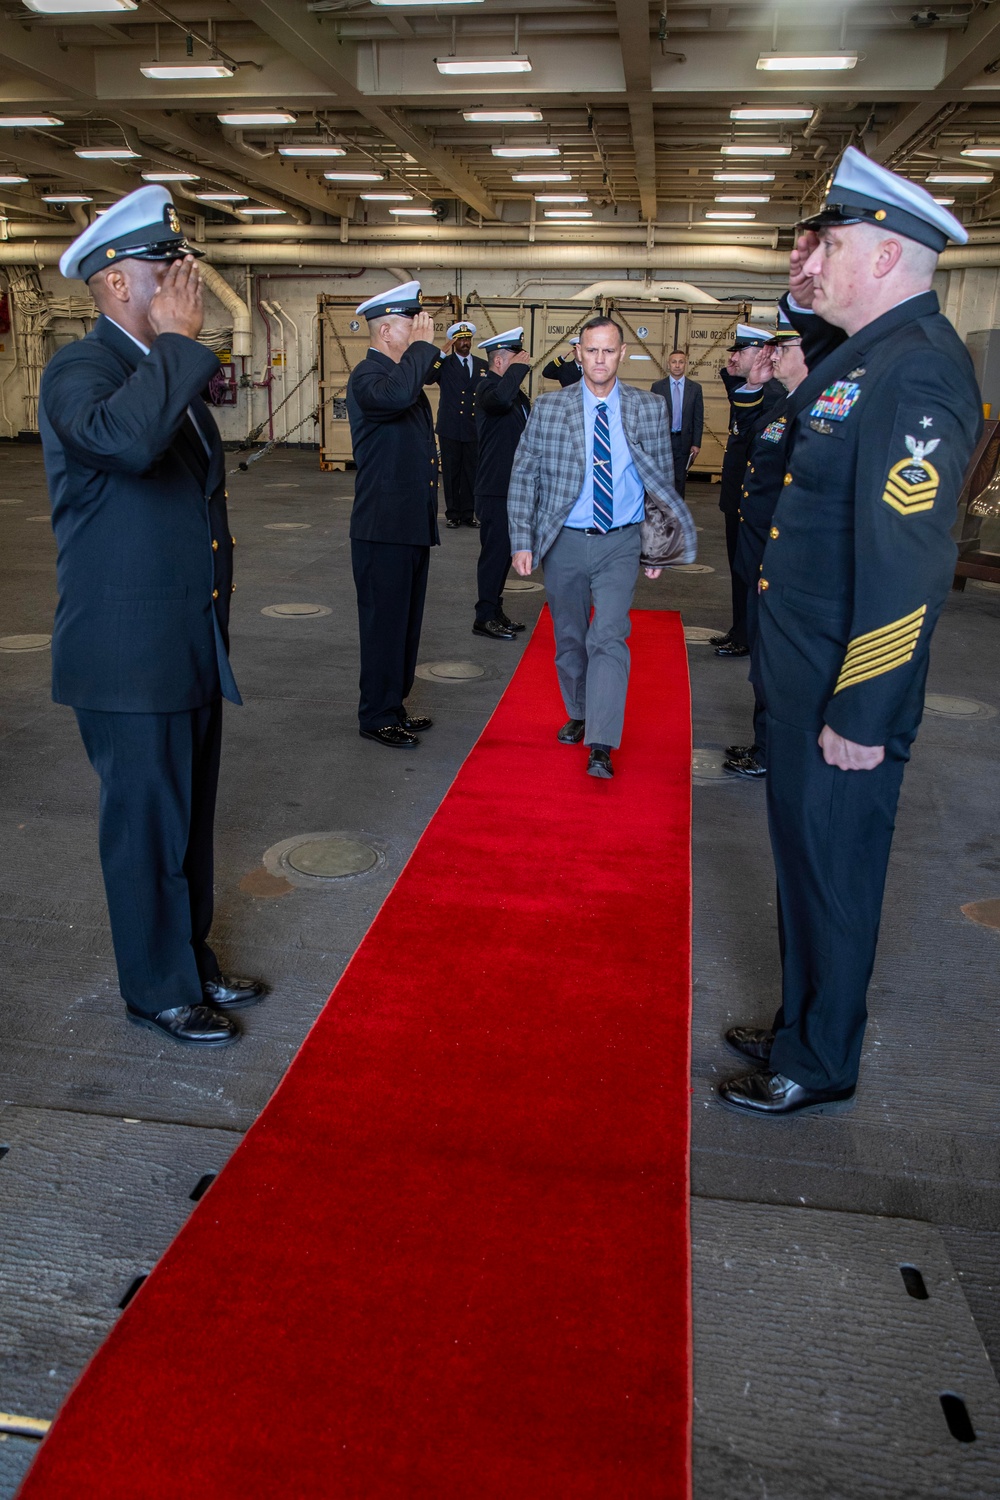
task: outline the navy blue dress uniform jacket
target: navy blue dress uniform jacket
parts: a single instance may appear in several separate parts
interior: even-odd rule
[[[736,514],[739,508],[745,472],[754,428],[761,417],[765,417],[785,399],[786,391],[780,382],[773,378],[755,391],[746,392],[741,389],[746,383],[746,376],[732,375],[724,369],[719,372],[725,386],[730,405],[729,434],[722,464],[719,506],[724,513]]]
[[[555,380],[564,388],[574,385],[583,377],[582,367],[574,357],[557,356],[543,367],[542,374],[544,378]]]
[[[228,661],[228,621],[232,580],[232,540],[226,512],[224,455],[215,422],[199,394],[219,365],[214,353],[194,340],[176,333],[161,333],[148,354],[103,315],[85,338],[56,352],[41,382],[39,417],[58,551],[58,602],[52,644],[54,700],[78,709],[130,713],[170,713],[202,708],[221,696],[241,701]],[[188,416],[189,405],[212,451],[208,455]]]
[[[373,348],[351,373],[347,390],[347,402],[357,474],[350,528],[351,540],[422,546],[438,545],[437,508],[437,458],[431,407],[422,387],[439,352],[432,343],[420,341],[404,350],[399,364]]]
[[[502,376],[490,370],[478,385],[476,400],[476,422],[479,445],[475,489],[476,499],[488,495],[499,495],[506,499],[515,453],[530,410],[530,403],[519,387],[530,371],[530,366],[523,364],[511,364]]]
[[[487,369],[486,361],[471,355],[472,375],[468,374],[465,365],[455,353],[438,355],[426,379],[424,384],[438,384],[440,394],[436,431],[439,436],[453,441],[476,442],[475,392]]]
[[[887,745],[904,758],[921,717],[929,640],[953,578],[956,547],[950,536],[965,470],[982,428],[982,409],[971,361],[952,325],[940,313],[936,293],[929,291],[904,302],[847,339],[815,366],[787,401],[790,430],[787,466],[763,561],[760,607],[761,667],[769,715],[788,724],[817,732],[826,724],[843,737],[863,745]]]

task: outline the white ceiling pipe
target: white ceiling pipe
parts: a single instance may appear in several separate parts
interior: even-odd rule
[[[440,243],[576,243],[559,239],[571,231],[556,221],[536,222],[533,241],[529,222],[489,224],[480,229],[472,225],[369,224],[348,226],[348,240],[352,245],[372,241],[392,241],[423,244]],[[232,225],[211,224],[205,227],[205,242],[238,240],[242,242],[334,241],[342,244],[340,225],[289,226],[276,224]],[[777,230],[721,226],[717,236],[710,228],[656,227],[655,240],[656,244],[688,243],[756,244],[773,248],[777,245]],[[644,225],[615,225],[599,223],[586,226],[588,235],[606,234],[612,243],[647,243],[648,233]]]
[[[232,352],[234,356],[251,356],[251,316],[250,309],[218,271],[203,259],[199,263],[203,285],[221,302],[233,319]]]
[[[578,292],[572,294],[572,300],[593,300],[602,296],[624,297],[630,300],[641,299],[665,299],[693,304],[716,304],[720,299],[687,281],[661,281],[648,284],[618,279],[595,282]]]
[[[416,273],[430,269],[535,270],[577,269],[588,270],[719,270],[774,275],[787,271],[787,252],[742,245],[666,245],[647,250],[633,245],[585,244],[477,245],[443,244],[413,245],[407,257]],[[378,269],[389,268],[399,260],[398,245],[330,244],[215,244],[207,247],[207,254],[216,264],[309,266]],[[55,266],[67,242],[18,241],[0,243],[0,264]],[[939,259],[939,270],[1000,268],[1000,243],[989,245],[973,245],[946,250]]]

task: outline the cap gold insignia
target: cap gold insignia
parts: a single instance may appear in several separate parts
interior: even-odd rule
[[[423,301],[422,291],[418,291],[416,299],[418,303],[418,305],[422,305]]]
[[[887,214],[886,210],[882,209],[878,209],[874,215],[875,219],[880,222],[886,218]]]
[[[107,259],[112,259],[116,257],[117,252],[114,247],[108,247],[105,252]]]
[[[169,205],[167,210],[168,216],[168,220],[171,230],[176,233],[180,233],[180,221],[174,205]]]

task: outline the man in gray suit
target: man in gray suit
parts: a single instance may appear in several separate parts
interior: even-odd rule
[[[652,391],[665,399],[670,413],[672,450],[674,463],[674,482],[677,493],[684,499],[688,467],[697,455],[702,443],[704,420],[704,403],[702,385],[686,376],[687,356],[682,350],[675,350],[669,356],[668,365],[669,377],[653,384]]]
[[[588,775],[612,778],[611,751],[620,744],[629,671],[630,606],[641,561],[649,578],[659,577],[664,562],[690,562],[695,556],[695,523],[674,489],[670,426],[663,398],[618,382],[617,372],[626,351],[621,327],[610,318],[596,316],[582,328],[579,350],[584,379],[572,387],[538,397],[515,455],[508,496],[508,518],[515,571],[525,577],[542,561],[555,634],[557,675],[569,720],[557,733],[561,743],[589,745]]]

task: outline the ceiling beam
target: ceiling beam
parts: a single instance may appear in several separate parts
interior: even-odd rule
[[[155,163],[171,170],[189,171],[194,164],[189,160],[144,141],[124,118],[115,120],[122,132],[126,143],[130,148]],[[310,215],[308,210],[283,198],[277,198],[255,184],[250,189],[251,195],[264,205],[281,209],[300,224],[310,223]],[[242,192],[247,188],[247,184],[216,169],[212,169],[209,174],[212,182],[229,191]],[[197,190],[185,184],[171,184],[171,190],[176,190],[185,196],[194,198]],[[213,206],[227,209],[228,205],[218,204]],[[205,205],[201,204],[200,208],[203,213]],[[239,212],[233,208],[234,216]]]
[[[94,53],[89,49],[60,47],[55,33],[6,19],[0,29],[0,59],[12,68],[37,82],[54,89],[64,98],[85,100],[92,96],[96,87]]]
[[[655,222],[657,217],[656,164],[652,99],[651,54],[648,0],[616,0],[617,21],[631,126],[636,179],[639,187],[641,214],[646,221]]]
[[[49,206],[42,203],[37,199],[20,194],[8,187],[0,187],[0,205],[5,209],[13,209],[33,219],[42,219],[59,223],[65,222],[58,215],[50,210]],[[0,235],[0,241],[6,236]]]
[[[265,160],[251,160],[242,156],[217,132],[208,133],[196,130],[181,113],[118,108],[107,115],[120,124],[133,126],[141,135],[157,137],[202,159],[242,176],[230,179],[232,190],[243,190],[247,185],[247,178],[253,179],[251,191],[259,196],[261,191],[277,194],[272,206],[286,206],[289,198],[310,209],[335,216],[348,214],[348,206],[345,200],[326,191],[292,168],[275,167]],[[209,170],[213,180],[224,182],[221,172]]]
[[[929,123],[954,91],[965,88],[992,62],[1000,56],[1000,6],[991,5],[977,14],[967,29],[949,36],[944,73],[933,94],[920,101],[903,106],[872,152],[873,159],[883,162],[901,148]]]
[[[317,16],[300,7],[293,8],[286,0],[237,0],[240,11],[307,68],[336,95],[338,104],[351,106],[397,146],[435,176],[442,186],[455,194],[483,216],[492,219],[498,217],[495,204],[479,179],[452,152],[436,146],[422,126],[406,121],[399,111],[386,109],[371,102],[348,73],[353,71],[353,50],[338,43],[333,28],[323,25]]]

